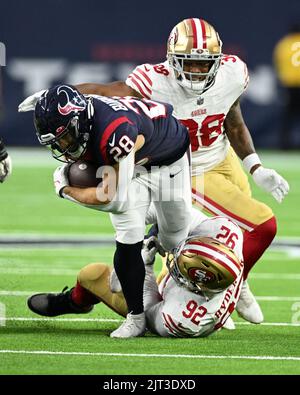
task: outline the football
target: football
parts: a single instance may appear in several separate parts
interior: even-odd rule
[[[96,187],[101,181],[101,179],[96,177],[97,170],[97,166],[91,162],[83,160],[78,160],[70,165],[68,173],[68,177],[70,186],[77,187],[85,188],[90,187]]]

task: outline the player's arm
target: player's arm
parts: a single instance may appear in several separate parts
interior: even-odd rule
[[[112,191],[116,192],[118,186],[119,176],[119,164],[114,164],[116,165],[107,168],[107,170],[104,170],[102,174],[102,182],[96,187],[80,188],[67,185],[60,189],[60,194],[61,196],[77,202],[87,206],[97,206],[100,211],[102,205],[108,205],[113,200],[114,194],[112,194]]]
[[[74,86],[83,94],[94,94],[104,96],[129,96],[142,97],[140,94],[130,87],[123,81],[117,81],[107,84],[84,83]]]
[[[248,128],[244,121],[241,110],[240,105],[239,98],[232,106],[229,111],[225,119],[224,125],[226,133],[231,144],[236,153],[239,157],[242,160],[251,154],[255,153],[254,145]],[[261,164],[257,164],[250,169],[251,175],[254,171]]]
[[[134,138],[134,128],[127,130],[128,134],[132,133],[132,138],[136,140],[131,142],[132,145],[129,153],[128,149],[129,145],[124,147],[128,150],[123,152],[117,143],[118,138],[112,137],[108,141],[108,160],[110,165],[102,167],[102,183],[96,187],[82,188],[69,186],[67,175],[67,166],[59,167],[54,174],[54,181],[56,192],[59,196],[87,207],[102,211],[113,212],[121,212],[126,211],[128,202],[127,197],[126,199],[129,186],[134,174],[134,168],[135,154],[143,145],[145,140],[143,135],[136,135]],[[121,156],[119,161],[114,151],[110,148],[113,141],[116,145],[117,151]]]
[[[285,179],[278,174],[275,170],[264,168],[259,157],[255,151],[254,145],[249,131],[243,119],[239,101],[238,99],[232,106],[226,117],[224,125],[226,133],[233,148],[242,161],[245,168],[253,177],[253,179],[257,185],[267,192],[271,193],[274,198],[275,198],[280,204],[289,190],[289,185]]]
[[[103,96],[133,96],[141,98],[143,97],[142,95],[129,86],[123,81],[117,81],[109,84],[105,84],[85,83],[74,86],[83,94],[87,94],[91,95],[93,94]],[[18,111],[21,112],[33,111],[37,102],[42,94],[46,91],[42,90],[28,97],[18,105]]]

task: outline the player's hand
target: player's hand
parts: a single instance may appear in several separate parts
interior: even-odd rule
[[[63,188],[69,185],[68,175],[67,177],[68,172],[69,164],[64,164],[56,169],[54,172],[53,177],[54,185],[56,194],[60,197],[63,198],[62,191],[63,193]]]
[[[165,256],[165,251],[155,236],[152,236],[147,239],[144,240],[142,250],[141,252],[143,260],[145,265],[152,265],[154,264],[155,256],[157,252],[162,256]]]
[[[12,162],[10,157],[9,154],[6,158],[1,160],[0,163],[0,182],[3,183],[6,178],[11,174],[12,170]]]
[[[42,90],[38,92],[37,92],[32,95],[28,97],[22,102],[19,104],[18,108],[18,112],[22,112],[33,111],[37,102],[41,96],[45,91],[46,90]]]
[[[254,171],[252,175],[254,180],[257,185],[267,192],[271,193],[273,197],[277,200],[280,204],[289,191],[289,185],[287,181],[274,170],[265,168],[261,166]]]

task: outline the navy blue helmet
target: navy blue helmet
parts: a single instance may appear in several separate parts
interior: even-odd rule
[[[91,103],[91,99],[86,98],[76,89],[72,86],[68,85],[58,85],[44,92],[38,101],[35,108],[34,115],[34,122],[38,139],[40,144],[51,147],[53,158],[63,161],[76,161],[85,153],[91,127],[91,120],[93,107]]]

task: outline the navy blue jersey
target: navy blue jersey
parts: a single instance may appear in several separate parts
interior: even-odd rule
[[[182,157],[187,150],[189,145],[189,136],[186,127],[183,125],[172,116],[173,107],[168,104],[145,99],[140,99],[132,97],[116,98],[98,96],[93,98],[94,111],[93,122],[88,150],[92,160],[98,165],[108,164],[113,165],[119,162],[123,157],[128,155],[134,147],[138,135],[143,135],[145,139],[144,145],[135,155],[135,163],[143,165],[147,167],[152,166],[156,166],[169,165]]]

